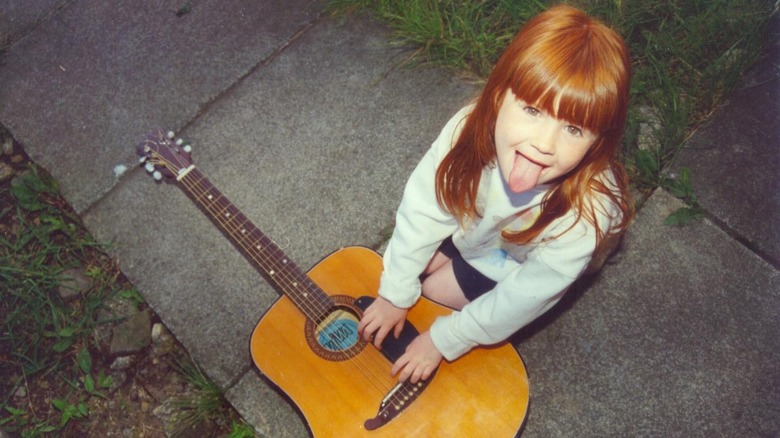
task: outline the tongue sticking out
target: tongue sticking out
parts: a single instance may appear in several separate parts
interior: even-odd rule
[[[508,183],[511,190],[516,193],[522,193],[535,187],[538,183],[541,171],[544,170],[542,166],[529,160],[520,154],[516,154],[515,161],[509,176]]]

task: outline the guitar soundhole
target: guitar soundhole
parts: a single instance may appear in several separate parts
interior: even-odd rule
[[[354,298],[347,296],[331,296],[336,305],[327,315],[317,322],[307,320],[305,327],[305,337],[310,348],[319,356],[330,361],[341,361],[349,359],[355,356],[365,347],[366,343],[359,337],[357,329],[360,317],[360,310],[353,305]]]

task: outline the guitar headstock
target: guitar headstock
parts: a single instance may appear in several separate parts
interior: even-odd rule
[[[177,139],[172,131],[165,132],[159,129],[148,133],[142,142],[137,145],[137,152],[140,156],[139,161],[145,168],[156,180],[160,180],[164,177],[169,178],[175,178],[184,174],[193,167],[191,156],[191,146],[181,139]]]

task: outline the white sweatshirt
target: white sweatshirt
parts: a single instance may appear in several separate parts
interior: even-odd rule
[[[457,311],[436,320],[429,330],[433,343],[446,359],[454,360],[475,346],[493,344],[504,340],[556,304],[571,284],[587,267],[595,247],[596,235],[594,227],[583,219],[576,222],[573,211],[556,220],[529,245],[518,245],[506,242],[501,237],[501,230],[519,231],[531,225],[539,215],[541,201],[550,186],[542,185],[519,195],[510,191],[497,166],[488,166],[483,171],[477,197],[477,205],[482,217],[461,228],[454,217],[439,207],[435,192],[435,171],[458,137],[464,121],[472,107],[468,106],[457,113],[445,126],[441,133],[410,176],[396,217],[396,227],[385,253],[379,294],[398,307],[410,308],[421,296],[420,275],[442,241],[452,234],[453,242],[467,262],[484,275],[497,282],[495,288]],[[610,203],[602,201],[595,204],[601,230],[608,230],[612,220],[620,217],[619,209]]]

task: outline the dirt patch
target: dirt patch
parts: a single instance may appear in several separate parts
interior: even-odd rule
[[[42,327],[40,332],[46,334],[22,339],[27,333],[12,333],[8,321],[29,316],[20,314],[18,290],[12,290],[0,277],[0,321],[3,325],[0,337],[0,436],[42,436],[83,437],[87,436],[150,437],[185,436],[253,436],[248,428],[191,361],[184,349],[163,326],[159,318],[141,299],[111,259],[95,245],[72,256],[84,277],[73,281],[75,286],[59,290],[54,283],[43,288],[46,300],[56,301],[68,316],[84,314],[90,319],[90,333],[72,334],[50,326]],[[11,191],[12,181],[31,169],[32,163],[21,147],[0,126],[0,240],[0,266],[14,267],[17,260],[36,254],[22,254],[37,251],[39,246],[12,245],[26,228],[19,221],[44,228],[52,219],[35,212],[18,209],[18,201]],[[89,239],[76,214],[59,194],[43,190],[37,198],[49,212],[54,208],[61,212],[66,232],[53,232],[49,241],[51,245],[67,245],[69,239]],[[118,350],[111,344],[121,324],[138,313],[145,313],[141,326],[141,341],[135,346]],[[91,296],[97,288],[111,291],[107,299],[92,307]],[[28,275],[31,282],[37,273],[12,273],[9,268],[4,275]],[[49,260],[42,256],[42,264],[60,263],[64,260]],[[72,343],[60,343],[67,335]]]
[[[165,422],[155,414],[166,401],[180,399],[192,393],[195,388],[169,363],[176,350],[161,356],[149,351],[133,356],[132,364],[127,370],[111,370],[109,364],[101,360],[97,365],[95,374],[102,372],[113,379],[112,388],[102,388],[98,390],[103,396],[85,396],[66,382],[67,377],[60,373],[38,376],[26,381],[15,393],[9,405],[25,411],[29,427],[19,427],[23,430],[41,429],[40,424],[48,424],[54,426],[61,424],[63,412],[54,406],[54,400],[63,399],[73,407],[84,401],[88,414],[83,418],[73,417],[56,435],[66,437],[95,437],[99,436],[134,437],[164,437],[173,435],[174,425]],[[196,425],[197,436],[215,436],[227,434],[228,429],[213,422]],[[83,385],[83,380],[78,381]]]

